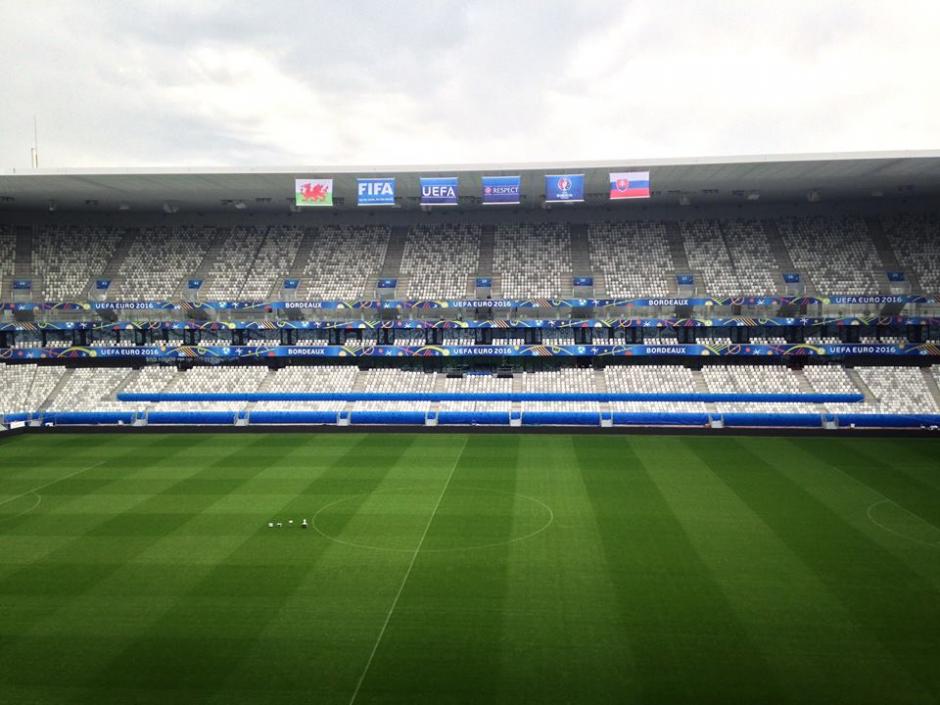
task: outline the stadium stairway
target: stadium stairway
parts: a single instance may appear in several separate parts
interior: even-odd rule
[[[512,401],[510,409],[510,425],[515,426],[520,426],[522,415],[521,402],[517,401]],[[511,389],[512,393],[521,393],[525,390],[522,375],[523,373],[513,373],[512,387]]]
[[[316,228],[306,228],[299,247],[292,263],[287,273],[286,278],[297,279],[301,279],[305,268],[316,246],[318,232]]]
[[[262,233],[262,237],[259,239],[258,244],[252,257],[251,265],[245,273],[239,286],[238,293],[238,298],[242,300],[244,299],[243,292],[248,279],[249,272],[255,271],[259,255],[262,251],[266,242],[272,231],[272,227],[265,227]]]
[[[897,256],[889,241],[880,218],[874,216],[865,218],[865,222],[870,238],[883,265],[884,271],[873,272],[879,284],[880,293],[891,294],[891,284],[887,277],[887,271],[903,271],[912,292],[920,292],[920,283],[916,273],[907,269],[898,261]],[[895,304],[885,304],[880,311],[882,316],[898,315],[901,311],[903,305]]]
[[[181,298],[185,298],[188,292],[187,283],[188,279],[200,279],[204,281],[204,287],[210,283],[208,280],[213,266],[222,251],[226,239],[231,233],[231,229],[223,229],[219,228],[213,235],[211,244],[206,251],[200,263],[194,272],[186,274],[179,282],[176,293]],[[242,287],[240,283],[238,288]]]
[[[493,271],[495,240],[495,225],[482,225],[480,232],[480,239],[478,260],[475,276],[470,278],[468,289],[468,295],[474,298],[478,295],[475,283],[476,277],[489,277],[493,279],[491,291],[491,296],[497,298],[501,293],[501,278]]]
[[[783,279],[783,272],[798,272],[789,252],[786,247],[775,221],[771,220],[763,220],[762,225],[772,254],[778,268],[774,275],[775,282],[780,287],[780,291],[785,291],[785,286]],[[804,272],[800,274],[808,294],[813,290],[812,283]]]
[[[112,391],[110,398],[112,400],[117,401],[117,395],[126,390],[128,386],[132,384],[140,375],[141,369],[131,369],[129,372]]]
[[[362,392],[366,391],[365,386],[367,379],[367,375],[363,370],[359,370],[353,379],[353,383],[349,391],[352,392]],[[348,425],[355,403],[352,401],[347,401],[338,415],[337,423],[340,425]]]
[[[701,370],[691,370],[695,388],[695,392],[701,394],[708,394],[714,390],[710,390],[704,377]],[[720,415],[714,402],[706,402],[705,404],[707,413],[711,418],[720,417]]]
[[[664,222],[665,229],[670,253],[675,271],[669,274],[669,283],[670,291],[673,295],[678,293],[675,277],[676,274],[690,272],[690,266],[685,248],[681,231],[678,221],[670,220]]]
[[[18,279],[27,279],[31,278],[32,272],[32,253],[33,229],[28,226],[17,226],[15,233],[15,250],[14,277]]]
[[[592,268],[590,256],[590,245],[587,234],[587,225],[582,223],[574,224],[569,225],[570,246],[572,269],[572,277],[590,276],[592,273]]]
[[[270,390],[270,386],[275,380],[275,375],[277,374],[277,370],[269,368],[268,374],[264,378],[255,390],[257,392],[266,392]],[[243,411],[244,416],[246,419],[250,419],[251,412],[255,409],[257,402],[249,402],[245,407]]]
[[[930,393],[937,408],[940,408],[940,386],[938,386],[937,381],[932,372],[930,367],[922,367],[921,370],[926,386]]]
[[[150,412],[159,410],[159,402],[153,402],[148,405],[143,413],[144,421],[146,424],[146,419]],[[176,376],[171,376],[168,380],[159,390],[160,394],[166,392],[172,387],[176,379]],[[182,374],[180,371],[178,374]]]
[[[594,391],[599,394],[605,394],[609,393],[609,388],[604,370],[595,368],[593,372],[593,383]],[[610,427],[614,424],[610,402],[600,402],[599,405],[601,417],[601,425],[605,427]]]
[[[852,368],[846,367],[845,369],[846,373],[858,391],[863,394],[865,403],[873,403],[877,402],[877,398],[867,384],[862,378],[858,371]]]
[[[409,229],[404,226],[395,226],[391,228],[383,262],[378,275],[379,278],[399,278],[401,274],[401,264],[408,235]]]
[[[111,281],[112,288],[118,289],[121,268],[126,260],[132,246],[136,239],[140,236],[138,228],[128,228],[125,232],[108,263],[102,271],[96,278],[107,279]],[[85,294],[86,298],[91,298],[94,292],[94,279],[90,279]]]
[[[493,270],[495,241],[495,226],[491,225],[484,225],[481,230],[477,271],[479,276],[490,276],[494,274]]]
[[[66,368],[61,375],[52,389],[40,405],[38,410],[40,413],[45,411],[51,404],[65,385],[66,385],[71,378],[74,372],[74,369]]]
[[[791,371],[795,375],[798,382],[800,393],[811,395],[817,393],[806,376],[802,369],[795,369]],[[817,411],[821,414],[827,415],[828,411],[822,403],[815,403],[814,405]]]

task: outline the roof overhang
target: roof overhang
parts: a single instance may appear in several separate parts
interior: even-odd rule
[[[543,207],[545,174],[584,173],[586,204],[608,204],[608,172],[650,169],[653,194],[648,203],[665,206],[687,201],[699,204],[725,204],[758,199],[762,202],[802,202],[812,193],[827,201],[881,197],[940,196],[940,150],[929,151],[777,155],[565,162],[428,165],[256,167],[236,170],[225,168],[46,169],[0,171],[0,209],[30,210],[54,208],[65,211],[160,211],[167,203],[182,213],[228,211],[238,202],[251,211],[286,211],[294,201],[294,178],[333,177],[335,209],[356,209],[356,177],[395,176],[400,208],[418,209],[419,176],[459,176],[462,207],[500,208],[479,205],[482,175],[522,175],[522,207]]]

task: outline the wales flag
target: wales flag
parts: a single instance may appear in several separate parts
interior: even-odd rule
[[[299,207],[318,206],[333,207],[333,179],[295,179],[295,191],[296,205]]]

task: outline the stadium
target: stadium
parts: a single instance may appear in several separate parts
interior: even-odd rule
[[[0,175],[0,419],[0,556],[0,681],[6,702],[566,702],[936,702],[940,696],[940,496],[937,429],[940,417],[940,152],[586,163],[357,168],[41,170]]]

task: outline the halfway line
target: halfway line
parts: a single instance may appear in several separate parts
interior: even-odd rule
[[[349,701],[350,705],[354,704],[388,626],[393,613],[396,608],[401,595],[411,573],[437,511],[448,488],[459,461],[467,445],[468,437],[465,437],[463,445],[453,464],[449,475],[435,505],[413,554],[405,574],[387,613],[383,624],[363,670],[359,678],[355,689]]]

